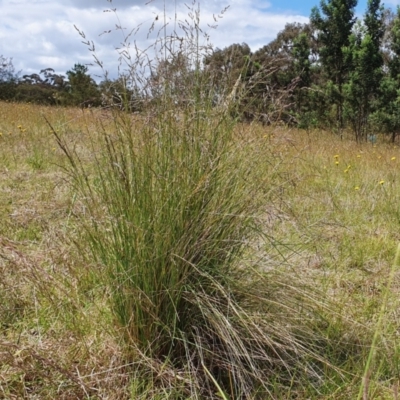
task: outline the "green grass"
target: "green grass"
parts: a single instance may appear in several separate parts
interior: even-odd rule
[[[325,356],[311,342],[320,334],[308,326],[313,323],[299,308],[307,309],[310,315],[319,313],[320,303],[312,304],[304,298],[300,308],[291,298],[277,301],[270,289],[283,290],[278,281],[269,282],[269,276],[263,274],[260,266],[243,262],[243,254],[251,254],[250,243],[261,240],[260,234],[263,204],[258,196],[256,173],[261,160],[238,158],[238,145],[234,139],[234,121],[223,112],[213,116],[211,108],[207,119],[197,111],[207,109],[208,103],[195,104],[194,108],[186,107],[181,120],[172,117],[169,109],[157,108],[157,116],[144,116],[133,124],[130,115],[114,114],[115,127],[111,130],[100,128],[98,134],[91,133],[90,153],[95,155],[87,165],[85,155],[70,149],[68,142],[54,131],[55,137],[69,162],[68,175],[89,216],[80,220],[85,234],[79,241],[87,242],[94,260],[102,266],[102,284],[109,290],[109,305],[115,320],[115,335],[124,339],[125,355],[129,362],[141,361],[142,380],[155,373],[163,377],[158,383],[163,391],[169,386],[175,387],[177,376],[183,376],[184,383],[179,383],[182,397],[197,395],[213,397],[215,391],[230,393],[230,397],[270,395],[270,385],[266,376],[270,375],[285,380],[308,365],[318,375]],[[295,295],[301,299],[306,291],[302,289]],[[303,325],[296,322],[301,314],[304,318]],[[284,315],[283,308],[293,315]]]
[[[396,398],[399,370],[397,263],[393,263],[399,239],[399,149],[382,141],[375,146],[339,140],[329,133],[235,124],[228,119],[199,119],[195,125],[189,116],[178,121],[161,112],[150,122],[124,115],[104,117],[101,113],[2,103],[0,132],[0,254],[0,397],[41,398],[238,398],[246,388],[249,398],[347,399],[352,398]],[[78,169],[72,169],[41,115],[46,115]],[[44,161],[39,168],[28,161],[36,158]]]

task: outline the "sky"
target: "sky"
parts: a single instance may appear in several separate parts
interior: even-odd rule
[[[0,55],[12,59],[15,70],[21,71],[21,75],[36,73],[45,68],[52,68],[58,73],[64,74],[77,63],[88,65],[93,64],[93,54],[103,63],[103,69],[89,65],[89,72],[98,76],[97,80],[107,72],[112,79],[118,75],[118,67],[123,71],[125,63],[120,64],[121,43],[125,35],[139,27],[129,38],[131,57],[135,56],[134,45],[141,51],[154,43],[157,33],[162,28],[165,16],[170,29],[174,28],[176,19],[180,21],[189,20],[190,11],[185,4],[191,4],[192,0],[21,0],[0,0]],[[214,47],[223,48],[234,43],[247,43],[254,51],[273,40],[286,23],[294,22],[307,23],[312,7],[319,6],[319,0],[200,0],[200,25]],[[358,0],[357,14],[361,17],[365,10],[367,0]],[[400,0],[385,0],[386,7],[400,5]],[[89,51],[88,46],[81,42],[88,40],[94,43],[95,52]],[[81,37],[75,27],[85,34],[85,40]],[[155,30],[148,34],[153,22]],[[114,8],[117,12],[104,12]],[[116,29],[117,24],[123,29]],[[202,38],[204,45],[207,40]]]

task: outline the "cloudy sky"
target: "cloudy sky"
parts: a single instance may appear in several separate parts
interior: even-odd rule
[[[104,64],[104,69],[109,71],[111,78],[116,75],[119,55],[117,49],[123,40],[123,36],[140,26],[139,30],[129,38],[131,45],[135,42],[140,49],[144,49],[152,43],[158,31],[162,27],[165,14],[170,28],[174,26],[175,12],[179,21],[188,20],[190,12],[184,3],[190,4],[191,0],[101,0],[0,0],[0,54],[7,58],[12,57],[15,68],[23,74],[37,73],[42,69],[50,67],[63,74],[76,63],[88,64],[93,62],[93,55],[83,43],[74,25],[84,32],[86,39],[94,42],[96,55]],[[270,42],[288,22],[307,22],[312,7],[319,4],[319,0],[200,0],[201,16],[201,26],[210,36],[210,41],[214,46],[222,48],[233,43],[247,43],[254,50]],[[367,0],[360,0],[356,11],[360,16],[364,13]],[[394,7],[400,0],[386,0],[385,4]],[[102,74],[99,68],[89,67],[92,74]],[[148,37],[148,32],[154,22],[155,29]],[[229,7],[220,19],[221,10]],[[117,13],[103,11],[115,8]],[[207,25],[219,25],[215,30]],[[116,29],[116,25],[121,26],[124,30]]]

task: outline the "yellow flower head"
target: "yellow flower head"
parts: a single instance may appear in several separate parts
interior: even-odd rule
[[[359,154],[358,153],[357,158],[361,158],[361,155]]]
[[[355,186],[354,190],[358,191],[359,189],[360,191],[360,187],[359,186]]]
[[[337,167],[339,165],[339,161],[336,161],[335,164]]]
[[[378,184],[382,185],[386,182],[383,180],[382,180],[378,182],[380,183]]]
[[[393,162],[396,158],[397,157],[392,157],[391,159]]]
[[[333,156],[335,157],[333,158],[338,159],[339,157],[339,155],[337,154]]]

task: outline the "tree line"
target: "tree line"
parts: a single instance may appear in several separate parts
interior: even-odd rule
[[[203,58],[200,73],[204,75],[207,88],[212,92],[216,104],[226,97],[239,80],[240,86],[236,94],[235,116],[246,121],[258,120],[266,124],[280,122],[297,126],[304,129],[319,128],[332,130],[341,136],[345,130],[352,130],[357,141],[372,139],[377,132],[390,134],[393,142],[400,131],[400,117],[398,109],[400,100],[400,7],[395,11],[384,7],[380,0],[368,0],[366,10],[362,18],[356,18],[355,11],[357,0],[321,0],[320,5],[312,9],[309,24],[290,23],[268,44],[253,52],[247,43],[234,44],[222,49],[215,49]],[[124,76],[114,80],[105,80],[98,84],[89,76],[87,66],[77,64],[63,76],[56,74],[50,67],[37,74],[19,76],[14,70],[11,59],[0,56],[0,99],[62,105],[98,106],[105,103],[127,105],[130,110],[140,109],[140,100],[145,98],[153,101],[162,96],[167,85],[169,93],[176,94],[176,104],[184,105],[185,77],[190,79],[194,71],[184,53],[179,52],[168,59],[158,63],[148,78],[147,85],[137,86]]]
[[[272,42],[252,53],[247,43],[234,44],[224,49],[215,51],[206,61],[206,65],[215,71],[215,85],[230,79],[232,83],[239,75],[244,83],[244,92],[241,98],[241,116],[245,119],[258,119],[267,123],[281,121],[307,129],[315,127],[332,130],[342,135],[345,130],[352,130],[357,141],[372,139],[376,132],[391,134],[393,142],[400,131],[400,7],[395,12],[384,7],[380,0],[368,0],[367,7],[362,19],[355,18],[356,0],[322,0],[319,7],[312,8],[309,24],[288,23]]]
[[[121,78],[112,80],[106,79],[98,84],[88,73],[88,67],[79,63],[65,73],[67,75],[56,74],[54,69],[50,68],[43,69],[38,73],[26,75],[16,72],[11,58],[7,58],[0,54],[0,100],[9,101],[28,102],[46,105],[75,106],[85,107],[94,106],[94,107],[109,104],[121,104],[127,92],[132,96],[132,92],[128,89],[122,77]]]

